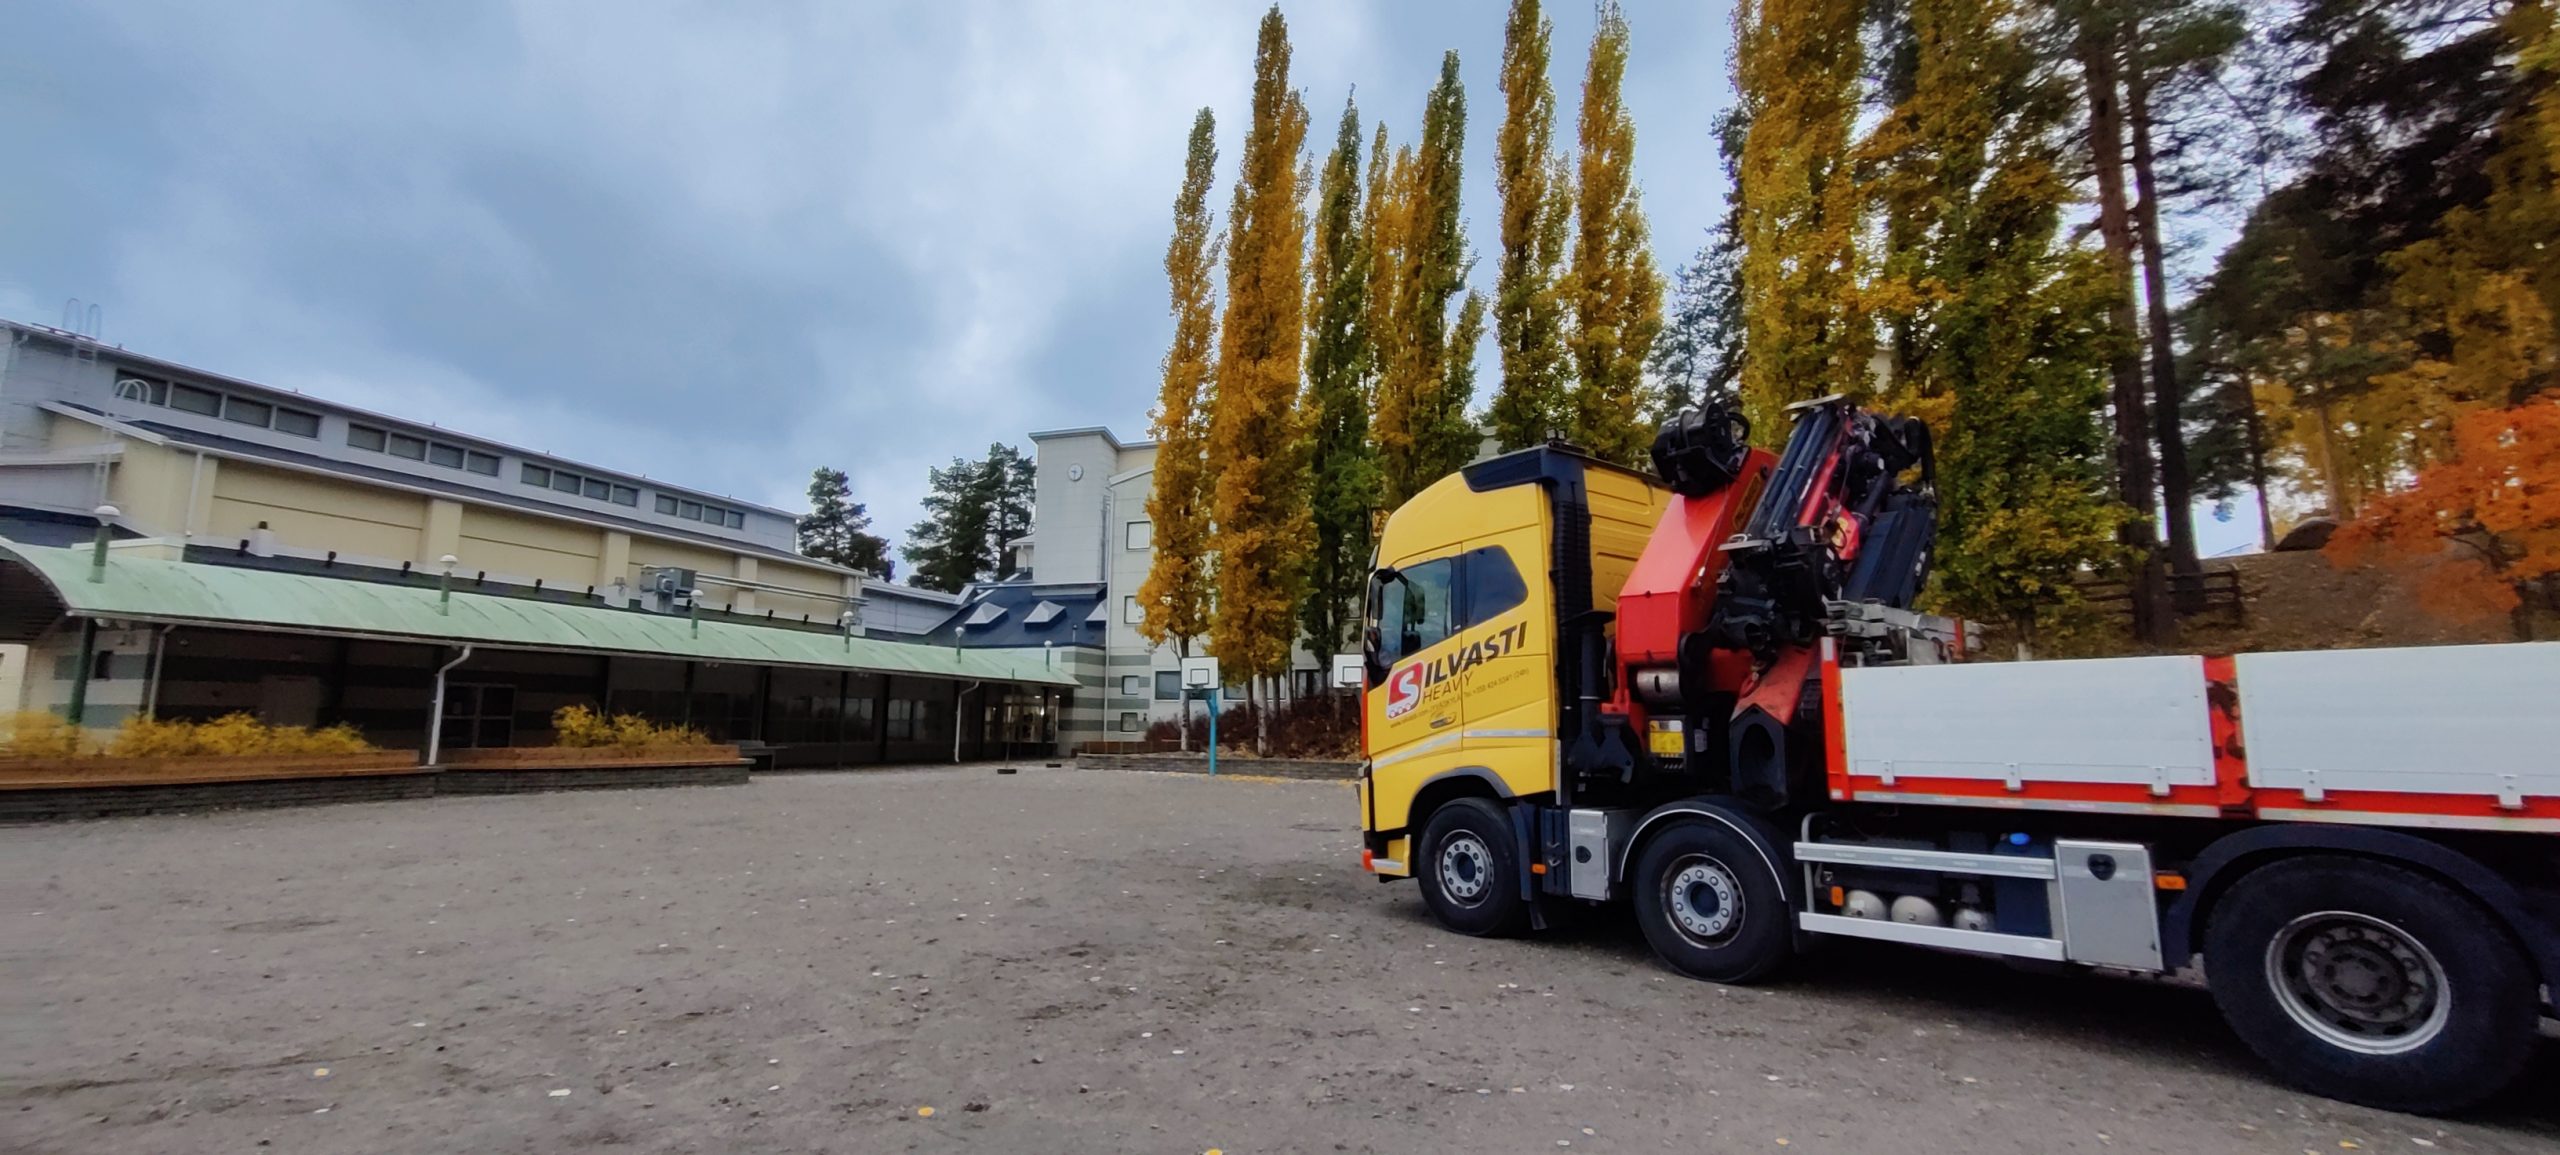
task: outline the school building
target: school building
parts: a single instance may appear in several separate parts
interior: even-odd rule
[[[573,702],[695,726],[777,765],[834,765],[998,756],[1059,749],[1073,740],[1061,723],[1101,682],[1099,650],[1027,625],[999,639],[965,624],[984,609],[964,598],[892,585],[797,553],[793,512],[163,361],[48,326],[0,321],[8,339],[0,370],[0,704],[58,711],[93,729],[111,729],[136,711],[199,718],[246,709],[275,724],[354,724],[385,747],[542,745],[553,709]]]

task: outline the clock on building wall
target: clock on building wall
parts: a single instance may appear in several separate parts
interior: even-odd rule
[[[1084,474],[1084,470],[1080,464],[1070,464],[1067,470],[1067,476],[1070,481],[1080,481]]]

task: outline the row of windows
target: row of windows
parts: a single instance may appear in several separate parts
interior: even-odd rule
[[[350,424],[346,443],[351,447],[492,477],[499,475],[500,459],[495,455],[441,442],[433,442],[414,435],[366,425]]]
[[[182,411],[311,438],[320,436],[320,415],[195,386],[128,376],[118,381],[120,395]],[[500,474],[501,460],[497,455],[380,427],[350,423],[346,442],[351,447],[493,478]],[[528,463],[521,466],[521,483],[559,493],[635,508],[639,505],[639,489],[604,479]],[[744,528],[745,512],[661,494],[655,500],[657,513],[732,529]]]
[[[184,412],[309,438],[319,437],[321,419],[319,414],[201,387],[134,376],[119,378],[116,388],[120,397],[139,400]]]
[[[744,512],[688,500],[682,500],[670,495],[657,495],[655,504],[658,513],[730,528],[743,528]]]
[[[573,472],[526,463],[521,466],[520,480],[524,484],[564,494],[636,508],[638,501],[638,490],[632,486],[616,484],[604,479],[581,475]]]

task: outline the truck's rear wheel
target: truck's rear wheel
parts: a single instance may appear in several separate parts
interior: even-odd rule
[[[1438,808],[1425,825],[1415,868],[1426,902],[1436,919],[1451,930],[1474,936],[1499,936],[1519,933],[1527,923],[1528,909],[1520,894],[1520,870],[1511,824],[1501,808],[1486,799],[1465,797]]]
[[[2206,977],[2232,1029],[2285,1078],[2317,1094],[2386,1109],[2426,1113],[2456,1110],[2493,1096],[2520,1076],[2537,1036],[2535,986],[2524,955],[2477,903],[2432,878],[2385,863],[2320,855],[2281,862],[2243,876],[2213,909],[2205,940]]]
[[[1728,828],[1701,822],[1682,822],[1648,841],[1629,877],[1638,923],[1659,957],[1672,968],[1691,977],[1726,983],[1747,983],[1767,976],[1791,957],[1790,913],[1780,881],[1770,872],[1756,847]]]

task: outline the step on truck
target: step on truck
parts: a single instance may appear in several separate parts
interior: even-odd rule
[[[1748,426],[1728,402],[1685,413],[1661,431],[1647,475],[1554,444],[1482,460],[1420,492],[1384,522],[1366,598],[1363,693],[1362,864],[1382,881],[1413,877],[1438,923],[1471,936],[1537,929],[1575,905],[1627,903],[1659,959],[1682,974],[1729,984],[1767,979],[1823,938],[1872,939],[2056,965],[2154,973],[2198,971],[2232,1029],[2285,1079],[2329,1097],[2411,1112],[2454,1111],[2496,1094],[2521,1077],[2560,985],[2560,643],[2037,661],[1978,661],[1979,631],[1917,610],[1937,526],[1927,428],[1828,398],[1798,406],[1783,453],[1750,448]]]

